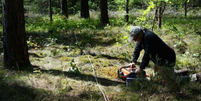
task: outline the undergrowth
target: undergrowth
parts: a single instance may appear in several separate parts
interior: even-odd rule
[[[11,100],[15,99],[16,101],[39,100],[52,100],[81,101],[103,101],[104,99],[96,81],[97,78],[99,84],[106,96],[110,101],[128,101],[147,100],[151,101],[172,100],[201,100],[200,94],[201,94],[200,90],[201,86],[200,83],[194,82],[185,83],[181,86],[180,91],[173,92],[159,82],[157,78],[152,77],[152,81],[141,82],[137,81],[133,82],[132,88],[126,87],[123,81],[117,79],[117,71],[120,67],[128,64],[132,58],[135,43],[128,43],[128,30],[131,26],[124,21],[124,16],[120,16],[110,19],[111,25],[101,26],[97,17],[91,17],[94,19],[80,19],[77,15],[72,16],[68,19],[63,18],[58,15],[53,15],[53,22],[49,22],[47,17],[42,17],[40,16],[32,18],[26,17],[26,30],[28,39],[27,42],[29,49],[30,59],[34,69],[33,71],[15,71],[5,70],[3,67],[3,63],[1,63],[0,74],[0,100]],[[167,44],[175,50],[177,57],[176,69],[182,69],[187,68],[192,71],[192,73],[200,72],[201,41],[200,28],[201,24],[199,19],[190,15],[186,18],[181,17],[173,18],[167,16],[163,18],[163,25],[162,29],[154,28],[154,32],[160,36]],[[151,76],[153,63],[150,62],[147,71]],[[150,29],[152,24],[151,20],[142,25]],[[133,15],[131,23],[140,24],[137,20],[133,20],[137,17]],[[139,62],[141,61],[142,53],[140,56]],[[4,61],[2,57],[0,61]]]

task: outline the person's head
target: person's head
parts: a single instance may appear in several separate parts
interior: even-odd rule
[[[135,41],[141,41],[141,40],[143,33],[143,32],[140,26],[132,26],[130,30],[130,34],[129,41],[130,42],[134,40]]]

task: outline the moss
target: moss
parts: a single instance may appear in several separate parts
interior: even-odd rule
[[[117,73],[118,67],[101,67],[103,68],[99,68],[97,69],[98,73],[101,77],[105,77],[108,78],[113,79],[117,78]]]
[[[79,61],[86,63],[90,63],[90,60],[87,58],[79,58]]]
[[[61,57],[60,60],[64,61],[68,61],[72,60],[72,57],[68,57],[64,56],[65,57]]]

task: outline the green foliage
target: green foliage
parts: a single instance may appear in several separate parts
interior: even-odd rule
[[[137,8],[138,9],[143,9],[147,7],[149,5],[147,3],[151,0],[130,0],[130,5],[131,9]]]
[[[185,31],[180,31],[173,25],[171,26],[170,26],[169,30],[174,32],[176,36],[178,39],[182,39],[185,35]]]
[[[60,54],[61,52],[61,51],[57,49],[55,49],[51,50],[51,52],[52,56],[56,56]]]
[[[109,0],[108,2],[108,6],[109,10],[119,10],[127,8],[126,7],[126,0],[110,0],[112,1]],[[140,9],[144,8],[148,5],[146,3],[150,0],[129,0],[129,9],[135,9],[133,8],[137,9],[135,8]]]
[[[110,21],[111,25],[121,25],[125,23],[123,18],[121,17],[114,19],[110,19]]]
[[[80,68],[77,67],[75,62],[73,58],[70,62],[71,69],[70,67],[68,71],[68,72],[77,74],[81,74],[81,72]]]
[[[32,13],[34,12],[36,14],[48,15],[49,13],[49,0],[24,0],[25,10],[26,13]],[[53,13],[54,14],[60,13],[60,1],[58,0],[54,1],[56,0],[50,0],[52,1],[52,5]]]
[[[149,5],[147,8],[143,13],[143,15],[148,15],[146,14],[152,10],[150,9],[154,9],[156,5],[155,5],[153,1],[151,1],[150,0]]]
[[[95,40],[93,39],[92,38],[94,33],[93,32],[89,33],[85,31],[92,29],[94,29],[95,30],[99,28],[99,20],[88,19],[70,20],[63,18],[62,18],[58,15],[54,15],[53,18],[53,22],[49,22],[47,17],[38,17],[34,19],[30,18],[27,18],[26,21],[27,21],[26,26],[26,30],[30,36],[27,42],[29,47],[30,48],[34,48],[36,49],[40,47],[48,46],[53,45],[56,43],[61,42],[63,38],[62,34],[66,34],[67,31],[72,32],[72,36],[74,32],[75,31],[81,29],[85,29],[87,30],[81,31],[81,33],[82,34],[80,38],[84,38],[87,40],[83,42],[82,41],[82,40],[79,41],[78,46],[81,48],[83,44],[91,43]],[[80,33],[76,33],[79,34],[80,34]],[[76,43],[75,41],[74,43]]]
[[[99,10],[99,6],[100,2],[99,0],[90,0],[88,1],[89,7],[89,8],[95,10]]]
[[[35,44],[29,41],[27,41],[27,44],[29,48],[33,48],[38,49],[39,46],[38,46],[36,42]]]
[[[53,17],[53,21],[52,23],[48,23],[46,24],[50,26],[47,26],[50,32],[56,32],[69,29],[75,29],[84,28],[95,29],[97,28],[99,24],[99,20],[88,19],[84,19],[76,20],[77,21],[73,20],[63,19],[58,15],[54,15]]]
[[[39,69],[37,70],[35,70],[32,72],[38,74],[36,75],[41,75],[42,73],[43,72]]]

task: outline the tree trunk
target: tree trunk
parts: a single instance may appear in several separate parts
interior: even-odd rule
[[[158,21],[157,19],[158,23],[158,28],[161,28],[161,22],[162,18],[161,11],[162,7],[159,7],[158,10]]]
[[[109,23],[108,10],[107,0],[100,0],[100,4],[101,14],[101,22],[104,26],[105,25]]]
[[[126,21],[128,24],[129,20],[129,0],[127,0],[126,7]]]
[[[25,26],[24,13],[23,0],[2,0],[3,10],[3,40],[4,58],[4,66],[5,68],[18,70],[25,69],[25,67],[30,65],[28,50],[28,48],[26,40]]]
[[[156,8],[154,17],[152,27],[151,31],[153,31],[155,23],[158,19],[158,14],[157,16],[158,12],[158,8],[157,8]],[[155,6],[157,7],[157,5]]]
[[[89,18],[89,9],[88,0],[81,0],[81,18]]]
[[[52,2],[53,1],[49,0],[49,12],[50,20],[52,23],[53,18],[52,20]]]
[[[198,0],[198,6],[201,6],[201,0]]]
[[[155,15],[156,14],[155,18],[156,17],[155,21],[156,20],[158,23],[158,28],[161,28],[162,26],[162,20],[163,12],[165,11],[166,3],[167,2],[159,2],[159,6],[155,8],[157,8]]]
[[[185,14],[185,19],[187,16],[187,0],[185,0],[184,6]]]
[[[62,15],[64,15],[67,19],[68,17],[68,11],[67,0],[61,0],[61,5]]]

